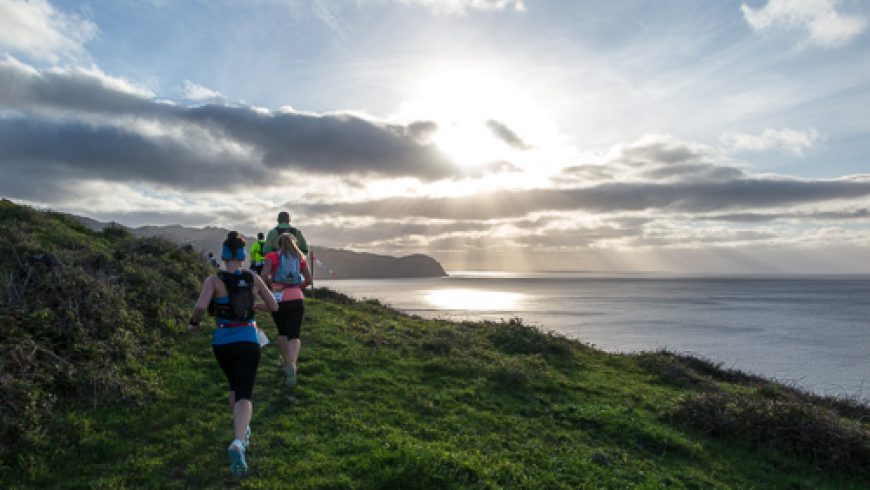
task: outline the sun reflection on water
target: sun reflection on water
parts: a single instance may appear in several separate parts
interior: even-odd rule
[[[440,308],[483,311],[516,309],[523,297],[522,293],[516,293],[470,289],[442,289],[429,291],[425,298],[429,303]]]

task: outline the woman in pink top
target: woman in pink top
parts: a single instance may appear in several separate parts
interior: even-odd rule
[[[287,387],[294,387],[296,382],[298,354],[301,348],[300,332],[304,313],[303,294],[302,290],[312,282],[311,276],[304,255],[297,246],[295,237],[288,233],[279,236],[278,242],[279,250],[266,254],[261,276],[271,287],[279,306],[278,311],[272,313],[279,334],[277,343],[281,352],[283,363],[282,368],[286,375],[285,383]],[[293,269],[295,280],[277,276],[283,260],[285,261],[285,269]]]

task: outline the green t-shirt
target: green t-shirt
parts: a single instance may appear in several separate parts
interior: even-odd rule
[[[307,255],[308,253],[308,248],[307,243],[300,229],[298,229],[288,224],[283,223],[269,231],[262,252],[264,255],[279,249],[278,244],[279,228],[283,234],[287,229],[296,237],[298,246],[303,253]]]

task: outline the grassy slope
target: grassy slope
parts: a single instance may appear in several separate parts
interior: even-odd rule
[[[663,382],[631,357],[607,355],[584,346],[508,325],[456,324],[410,318],[373,303],[349,304],[309,300],[300,381],[291,403],[274,366],[278,355],[273,345],[265,350],[255,394],[254,436],[250,453],[251,477],[239,483],[242,487],[360,488],[527,487],[553,488],[610,487],[755,487],[860,488],[861,479],[814,468],[802,459],[750,446],[737,440],[718,441],[667,422],[664,416],[686,390]],[[184,339],[159,368],[166,387],[148,407],[76,411],[68,416],[82,443],[50,455],[45,469],[25,485],[133,487],[149,486],[208,487],[235,484],[228,476],[225,447],[230,437],[230,422],[225,403],[223,379],[211,357],[207,334]]]
[[[67,316],[45,317],[43,301],[57,296],[33,291],[39,302],[1,306],[16,326],[4,325],[3,356],[19,347],[8,339],[39,335],[43,346],[71,355],[88,349],[80,335],[97,347],[123,350],[109,366],[121,365],[125,376],[108,379],[126,390],[144,375],[148,387],[93,406],[89,392],[91,375],[57,379],[66,369],[24,380],[20,363],[0,363],[2,379],[17,390],[64,390],[50,413],[4,411],[4,430],[28,436],[6,445],[0,468],[2,487],[143,487],[444,488],[453,487],[508,488],[659,487],[867,488],[868,466],[831,462],[824,449],[808,456],[770,447],[772,439],[753,439],[751,431],[716,438],[688,427],[686,419],[699,416],[736,424],[728,417],[743,400],[761,401],[759,413],[742,416],[763,431],[778,430],[777,407],[805,406],[821,411],[819,400],[799,399],[799,405],[780,403],[794,395],[788,389],[717,369],[704,363],[665,354],[612,355],[517,324],[451,323],[408,317],[374,302],[357,303],[324,291],[320,299],[307,301],[300,383],[290,401],[275,367],[276,347],[265,348],[256,389],[250,478],[237,483],[229,477],[225,448],[230,438],[230,419],[225,398],[225,382],[211,354],[207,333],[191,336],[180,331],[197,282],[184,272],[198,263],[165,244],[51,224],[60,217],[10,207],[5,201],[1,210],[13,218],[4,233],[23,255],[47,248],[68,264],[51,270],[47,282],[74,280],[94,268],[103,278],[88,287],[126,292],[127,301],[111,310],[125,319],[123,344],[106,327],[115,316],[75,323]],[[868,446],[868,408],[846,404],[839,411],[863,422],[843,420],[826,411],[814,420],[790,412],[783,430],[802,440],[830,433],[810,427],[818,419],[844,425],[856,436],[849,453],[866,462]],[[16,320],[44,318],[67,322],[76,334],[67,340],[50,337],[56,326]],[[732,394],[724,411],[715,404],[685,405],[686,400],[716,401],[721,394]],[[153,290],[148,284],[178,275],[170,289]],[[140,304],[160,307],[135,315],[124,313]],[[155,266],[166,268],[161,276],[148,275]],[[96,368],[100,357],[80,357]],[[274,337],[271,318],[260,319]],[[727,433],[727,424],[714,425],[718,432]],[[141,351],[129,339],[141,339]]]

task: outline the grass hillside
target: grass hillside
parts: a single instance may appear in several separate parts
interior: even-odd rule
[[[274,344],[264,349],[255,391],[249,478],[237,481],[230,478],[225,450],[232,434],[223,377],[212,357],[208,332],[190,336],[182,328],[204,272],[197,256],[161,241],[135,239],[111,229],[96,234],[50,213],[40,213],[4,202],[0,206],[3,247],[0,269],[6,282],[0,309],[3,319],[0,386],[3,439],[0,481],[10,488],[87,487],[422,488],[867,488],[870,478],[870,409],[856,402],[820,398],[699,360],[667,353],[615,355],[511,321],[503,323],[459,323],[412,318],[374,301],[359,302],[323,289],[307,301],[299,384],[292,392],[282,387]],[[276,332],[270,318],[259,318],[272,338]]]

